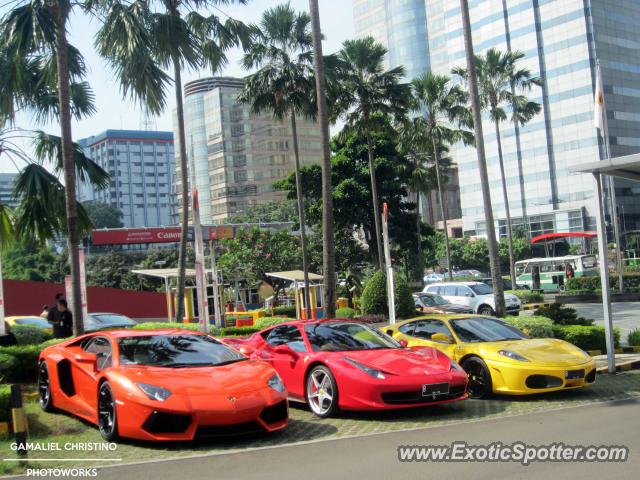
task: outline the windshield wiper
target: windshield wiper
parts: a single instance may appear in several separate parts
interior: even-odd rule
[[[175,368],[183,368],[196,367],[213,366],[217,365],[217,364],[210,362],[202,362],[190,363],[185,362],[181,363],[175,363],[156,365],[160,367]]]
[[[215,366],[221,366],[230,364],[243,361],[249,360],[249,358],[245,358],[240,358],[229,360],[214,364],[211,365]]]

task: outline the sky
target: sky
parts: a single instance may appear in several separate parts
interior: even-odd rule
[[[123,99],[113,73],[106,63],[98,56],[93,47],[93,36],[98,27],[98,21],[81,14],[73,14],[70,22],[69,41],[81,51],[88,66],[87,79],[95,94],[95,102],[97,113],[72,125],[74,140],[97,134],[107,129],[142,129],[144,118],[143,110],[131,100]],[[319,0],[321,27],[325,38],[323,42],[323,53],[327,54],[337,51],[344,40],[354,37],[354,30],[351,0]],[[258,22],[263,11],[284,2],[281,0],[251,0],[247,5],[228,5],[221,8],[224,14],[247,23]],[[152,119],[153,129],[173,131],[171,110],[176,106],[172,88],[167,95],[167,108],[161,116]],[[243,76],[247,74],[239,64],[242,54],[241,50],[235,49],[228,53],[229,63],[219,75],[234,76]],[[18,119],[18,127],[33,129],[41,129],[59,135],[59,128],[55,125],[35,125],[29,116],[23,116]],[[183,75],[183,82],[210,76],[210,71],[185,71]],[[308,10],[308,0],[290,0],[291,5],[297,10]],[[8,172],[15,171],[15,167],[6,159],[1,159],[0,172]]]

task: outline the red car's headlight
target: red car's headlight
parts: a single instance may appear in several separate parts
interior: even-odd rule
[[[384,379],[386,378],[382,371],[369,367],[358,362],[350,358],[346,357],[343,359],[348,362],[366,373],[371,376],[378,379]]]
[[[164,388],[140,382],[136,382],[136,384],[150,399],[163,402],[173,394],[168,390]]]

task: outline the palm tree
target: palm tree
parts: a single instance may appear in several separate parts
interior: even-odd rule
[[[336,302],[336,286],[333,209],[333,193],[331,173],[331,156],[329,146],[329,124],[327,107],[325,69],[322,48],[322,38],[319,15],[318,0],[309,0],[312,33],[314,68],[315,72],[318,117],[321,129],[321,140],[323,153],[322,158],[322,202],[323,206],[322,217],[323,251],[324,303],[327,318],[335,318]]]
[[[180,167],[180,197],[182,204],[175,319],[181,323],[184,312],[184,296],[187,240],[189,213],[189,181],[181,71],[184,67],[194,69],[208,69],[215,73],[227,63],[226,51],[231,47],[249,44],[250,33],[244,24],[229,17],[224,21],[214,14],[201,14],[203,10],[234,2],[234,0],[140,0],[133,2],[118,0],[90,0],[89,5],[103,22],[96,36],[97,50],[111,65],[119,81],[122,94],[142,103],[152,115],[161,113],[166,106],[168,88],[173,83],[175,95],[178,137],[178,163]],[[248,0],[236,0],[242,5]],[[173,76],[166,71],[172,70]]]
[[[492,48],[487,51],[485,55],[476,55],[474,60],[477,74],[481,108],[487,110],[494,124],[497,143],[503,198],[505,206],[511,281],[514,286],[516,280],[511,218],[504,166],[500,124],[508,118],[506,109],[511,109],[511,120],[516,126],[528,123],[541,109],[540,104],[528,100],[523,93],[530,90],[533,86],[542,84],[541,78],[533,77],[528,69],[518,69],[516,63],[526,55],[519,51],[502,52]],[[463,68],[455,68],[452,72],[464,79],[468,79],[467,70]]]
[[[72,115],[81,116],[92,111],[91,93],[86,82],[81,82],[85,69],[84,63],[79,53],[67,40],[67,25],[72,8],[77,5],[67,0],[28,0],[18,2],[0,21],[0,37],[2,41],[2,52],[0,56],[18,69],[18,72],[4,72],[11,88],[2,95],[10,95],[18,105],[32,107],[40,117],[54,116],[60,124],[61,132],[60,142],[61,166],[65,187],[63,192],[66,230],[73,291],[73,309],[75,313],[74,334],[81,334],[84,330],[81,308],[80,285],[78,205],[76,199],[76,167],[71,125]],[[15,112],[11,111],[15,105],[13,100],[3,105],[2,124]],[[86,109],[73,111],[73,95],[77,97],[84,95]],[[30,69],[35,66],[42,67],[40,71],[43,75],[39,78],[46,88],[36,88],[40,84],[31,74],[38,75]],[[18,75],[25,72],[30,74],[25,76]]]
[[[411,85],[416,103],[425,114],[422,122],[424,126],[425,142],[424,147],[431,151],[435,169],[437,190],[440,208],[440,215],[443,221],[446,259],[449,278],[452,279],[452,270],[448,230],[443,191],[442,169],[440,165],[442,148],[460,141],[470,144],[474,139],[470,132],[460,127],[464,123],[469,123],[469,113],[465,106],[467,99],[466,93],[458,86],[452,84],[449,77],[428,72],[414,79]]]
[[[275,119],[282,121],[288,116],[290,120],[295,161],[295,173],[298,215],[300,226],[307,318],[311,318],[311,308],[309,286],[309,263],[307,247],[305,214],[300,169],[300,158],[298,144],[296,114],[312,118],[316,116],[316,107],[313,94],[315,86],[312,65],[313,57],[309,15],[305,12],[297,14],[287,2],[264,12],[259,26],[252,27],[261,32],[249,48],[243,59],[243,66],[247,69],[261,69],[245,79],[244,88],[238,97],[239,101],[251,104],[252,111],[256,113],[271,111]]]
[[[377,249],[377,258],[380,269],[384,271],[384,257],[382,243],[380,209],[377,188],[372,133],[380,128],[379,115],[400,118],[407,112],[410,99],[409,85],[400,82],[405,72],[402,66],[384,70],[383,62],[388,50],[371,37],[345,41],[342,48],[337,54],[336,69],[336,98],[332,100],[334,111],[332,116],[342,118],[346,124],[343,130],[345,134],[354,130],[367,139],[367,144]]]
[[[415,269],[416,273],[416,280],[421,281],[423,274],[424,264],[421,245],[422,231],[422,219],[420,211],[420,195],[430,196],[432,191],[437,188],[437,176],[431,143],[427,133],[426,120],[422,117],[414,117],[402,122],[398,128],[398,151],[410,161],[410,178],[408,186],[416,204],[416,232],[417,236],[416,253],[418,264]],[[449,182],[446,173],[452,161],[448,156],[448,147],[441,144],[439,146],[439,168],[442,173],[443,184]]]
[[[490,265],[495,300],[496,312],[497,317],[503,317],[505,313],[505,307],[503,285],[501,276],[499,255],[494,226],[494,220],[492,208],[483,133],[481,113],[481,108],[476,71],[474,67],[474,53],[470,17],[469,13],[468,0],[460,0],[466,58],[467,62],[469,98],[471,106],[473,123],[475,134],[475,143],[478,159],[478,165],[482,191],[486,225]]]

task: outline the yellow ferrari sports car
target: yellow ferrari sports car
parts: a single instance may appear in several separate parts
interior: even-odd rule
[[[468,393],[473,398],[487,398],[493,393],[520,395],[579,388],[594,383],[596,374],[595,361],[583,350],[565,341],[551,338],[529,338],[525,333],[497,318],[473,315],[431,315],[403,321],[380,329],[407,346],[427,346],[434,347],[446,353],[459,364],[469,374]]]

